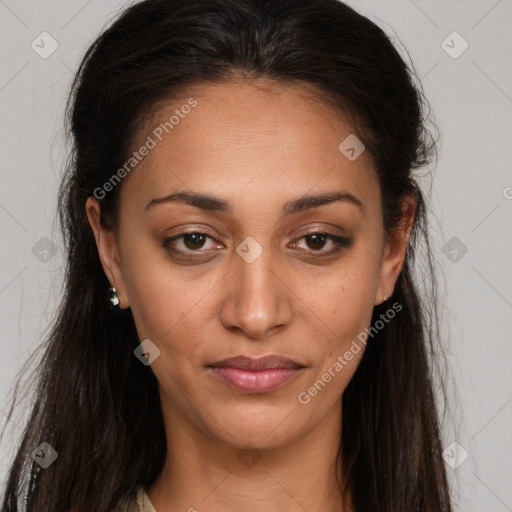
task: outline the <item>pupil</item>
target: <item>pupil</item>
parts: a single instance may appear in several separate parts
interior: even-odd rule
[[[199,249],[204,245],[205,239],[204,235],[203,235],[199,233],[193,233],[191,234],[186,234],[184,240],[185,245],[190,249]]]
[[[325,235],[321,234],[311,234],[313,235],[309,235],[309,240],[313,242],[313,247],[309,242],[308,245],[313,249],[321,249],[323,246],[325,242]]]

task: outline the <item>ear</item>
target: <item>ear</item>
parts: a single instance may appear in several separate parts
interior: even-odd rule
[[[126,292],[120,264],[118,242],[114,232],[101,224],[101,209],[98,201],[94,196],[89,196],[86,202],[86,211],[89,223],[94,235],[99,256],[105,274],[109,281],[111,286],[115,288],[120,301],[119,306],[122,309],[129,307],[129,303]]]
[[[390,297],[393,293],[395,285],[404,263],[408,242],[413,224],[417,205],[415,197],[411,195],[406,195],[402,200],[401,211],[402,209],[402,217],[397,227],[392,230],[387,236],[385,243],[381,265],[379,284],[375,298],[374,305],[380,304],[386,299]]]

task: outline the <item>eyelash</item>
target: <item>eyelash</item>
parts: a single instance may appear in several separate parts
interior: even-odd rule
[[[315,256],[326,257],[337,253],[344,248],[348,248],[352,245],[353,241],[351,238],[342,237],[323,231],[311,231],[299,237],[296,241],[299,241],[313,235],[323,235],[328,241],[332,242],[337,246],[329,251],[319,250],[314,250],[300,249],[301,252],[307,252]],[[165,249],[175,254],[187,255],[189,257],[195,258],[194,254],[207,253],[211,251],[193,250],[187,250],[183,251],[172,247],[172,243],[189,235],[200,235],[205,236],[210,239],[215,240],[212,236],[205,232],[199,231],[189,231],[163,240],[162,244]]]

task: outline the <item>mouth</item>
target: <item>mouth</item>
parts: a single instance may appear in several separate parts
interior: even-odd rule
[[[241,391],[252,393],[259,393],[273,390],[283,385],[289,381],[305,367],[288,358],[274,355],[271,355],[256,359],[245,356],[238,356],[221,360],[208,366],[212,374],[226,384]]]

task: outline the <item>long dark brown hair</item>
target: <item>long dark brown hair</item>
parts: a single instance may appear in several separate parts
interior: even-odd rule
[[[128,8],[89,47],[74,80],[68,103],[67,121],[73,148],[59,194],[59,218],[66,248],[65,290],[56,317],[42,347],[43,354],[34,377],[34,402],[9,471],[2,511],[110,512],[124,499],[132,499],[139,488],[149,488],[162,470],[166,454],[166,440],[157,384],[153,370],[139,363],[133,352],[140,342],[130,310],[110,311],[106,294],[109,284],[102,269],[85,209],[85,201],[124,164],[145,120],[155,113],[162,101],[171,100],[190,85],[221,82],[240,74],[249,79],[266,78],[284,83],[314,85],[320,97],[349,118],[374,160],[381,187],[385,228],[390,233],[401,220],[400,200],[412,193],[418,204],[405,261],[389,304],[398,302],[402,311],[370,340],[356,373],[342,396],[343,420],[340,452],[345,478],[339,490],[351,496],[356,512],[447,512],[452,510],[443,460],[440,422],[436,407],[437,360],[442,351],[438,343],[439,332],[433,259],[427,228],[427,210],[416,172],[435,161],[436,141],[429,126],[428,107],[412,65],[377,25],[337,0],[145,0]],[[101,199],[101,224],[116,229],[120,184]],[[39,472],[31,454],[45,441],[59,453],[57,461]],[[428,290],[419,296],[414,258],[420,252]],[[383,307],[374,308],[373,322],[377,322]],[[17,401],[15,394],[8,418]]]

